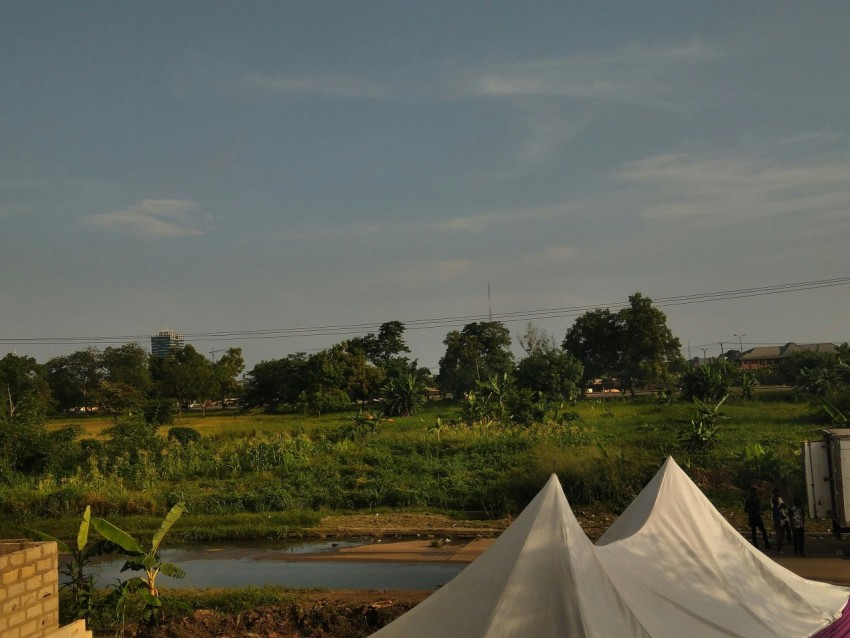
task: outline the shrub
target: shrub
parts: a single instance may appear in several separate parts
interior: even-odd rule
[[[190,427],[180,426],[170,427],[167,435],[169,440],[177,440],[181,445],[185,446],[191,443],[199,441],[201,437],[200,433],[196,430]]]
[[[162,398],[157,398],[147,402],[143,408],[143,414],[145,422],[152,425],[170,425],[174,420],[174,400]]]

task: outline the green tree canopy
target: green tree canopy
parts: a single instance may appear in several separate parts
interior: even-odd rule
[[[576,396],[582,379],[583,367],[580,361],[569,352],[565,352],[557,348],[535,350],[529,355],[518,362],[516,370],[516,383],[519,388],[541,393],[549,400],[558,401],[570,400]]]
[[[577,358],[583,365],[582,383],[583,387],[597,379],[615,377],[620,369],[624,346],[624,335],[620,318],[608,309],[596,309],[577,317],[574,323],[568,330],[562,345],[563,349]]]
[[[88,411],[97,405],[99,392],[104,376],[101,353],[95,348],[88,348],[68,355],[53,358],[46,363],[47,373],[46,377],[60,410],[81,407]]]
[[[618,313],[623,333],[623,356],[621,368],[622,379],[633,395],[636,385],[652,382],[668,382],[671,370],[681,369],[684,364],[679,339],[673,335],[666,323],[666,315],[658,309],[653,307],[651,299],[639,293],[629,296],[629,305]]]
[[[115,384],[122,384],[133,388],[142,393],[147,393],[151,389],[152,383],[150,372],[150,356],[144,348],[137,343],[130,343],[117,347],[108,347],[102,352],[101,361],[105,380]]]
[[[175,348],[165,357],[151,357],[151,374],[162,396],[173,398],[179,403],[180,410],[191,401],[205,398],[211,395],[214,384],[214,373],[211,361],[195,350],[192,345],[188,344],[180,348]]]
[[[513,372],[514,358],[510,350],[511,338],[509,330],[500,322],[475,322],[465,325],[462,330],[449,332],[444,341],[446,352],[439,362],[439,384],[442,389],[460,395],[475,388],[478,381],[485,380],[491,377]]]
[[[681,344],[666,325],[666,314],[652,306],[652,300],[639,293],[629,296],[629,305],[615,314],[606,309],[597,309],[581,315],[567,332],[563,345],[564,349],[576,356],[584,366],[584,380],[585,384],[597,378],[620,377],[621,382],[634,393],[636,386],[652,382],[669,382],[671,372],[681,369],[684,363],[680,350]]]
[[[228,395],[233,394],[239,390],[239,386],[238,375],[244,370],[245,366],[241,348],[236,348],[230,347],[213,365],[213,390],[217,395],[223,408]]]
[[[45,412],[51,400],[50,388],[45,379],[45,371],[44,366],[38,364],[34,358],[10,353],[0,359],[0,392],[2,396],[0,415],[13,421],[26,402],[29,409]]]
[[[245,400],[248,405],[260,406],[264,405],[276,407],[282,404],[295,404],[302,393],[306,393],[308,389],[307,366],[307,357],[306,353],[301,352],[289,355],[285,358],[267,361],[262,361],[254,366],[246,375],[245,388]]]

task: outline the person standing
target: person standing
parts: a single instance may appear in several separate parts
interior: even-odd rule
[[[805,556],[804,549],[805,525],[805,513],[803,509],[799,497],[794,497],[791,510],[791,524],[793,535],[793,546],[795,555]]]
[[[745,501],[744,510],[748,515],[748,520],[751,531],[752,543],[758,549],[757,531],[760,530],[763,538],[766,549],[770,549],[770,545],[761,514],[761,504],[755,487],[751,487],[749,496]]]
[[[787,521],[787,514],[783,514],[784,501],[779,494],[778,489],[774,489],[772,497],[770,501],[772,512],[774,528],[776,536],[777,552],[780,554],[784,553],[782,548],[786,533],[786,530],[783,524],[783,520]]]

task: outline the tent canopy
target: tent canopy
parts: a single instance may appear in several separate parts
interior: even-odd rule
[[[379,638],[633,638],[721,638],[801,638],[811,636],[840,617],[850,593],[847,589],[802,579],[765,557],[732,528],[670,457],[656,475],[594,547],[579,526],[555,475],[490,549],[447,584],[416,607],[372,636]]]
[[[848,589],[801,578],[768,558],[746,540],[730,525],[680,467],[670,457],[640,494],[596,543],[597,554],[624,597],[653,636],[670,635],[667,626],[689,626],[693,629],[677,635],[705,636],[780,637],[798,638],[812,635],[838,618],[848,599]]]
[[[451,581],[420,604],[375,634],[375,638],[520,638],[615,636],[619,638],[649,637],[616,591],[569,506],[557,477],[553,474],[544,487],[514,522],[489,549]]]

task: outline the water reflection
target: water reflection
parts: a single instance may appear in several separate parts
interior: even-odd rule
[[[164,550],[160,552],[162,559],[180,566],[187,574],[185,579],[173,579],[160,574],[158,584],[164,587],[182,588],[237,587],[273,585],[292,587],[308,587],[370,589],[435,590],[448,582],[463,569],[464,564],[426,563],[364,562],[321,560],[298,560],[293,554],[331,553],[340,548],[361,545],[368,541],[362,539],[332,541],[300,541],[292,543],[271,545],[190,547]],[[98,586],[103,587],[130,576],[131,572],[120,573],[125,558],[95,563],[89,571],[98,576]]]

